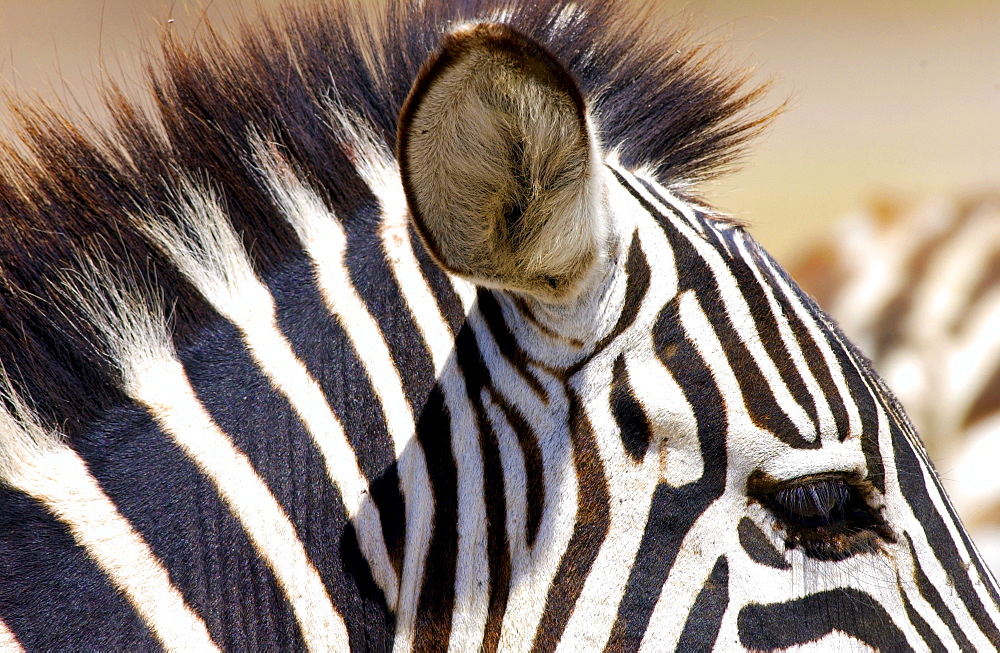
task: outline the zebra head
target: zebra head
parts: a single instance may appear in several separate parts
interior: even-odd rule
[[[230,649],[683,650],[868,645],[877,649],[988,650],[1000,646],[997,588],[954,514],[906,417],[864,357],[738,225],[697,204],[689,184],[729,161],[765,121],[746,116],[761,92],[712,66],[710,56],[655,28],[623,2],[394,0],[373,20],[367,3],[331,2],[290,8],[229,42],[212,33],[199,46],[167,38],[163,67],[152,72],[153,113],[110,91],[111,126],[81,129],[55,111],[24,109],[22,144],[0,146],[0,645],[43,650]]]
[[[818,642],[825,646],[864,643],[878,649],[987,650],[1000,644],[996,585],[965,535],[905,414],[862,354],[736,222],[718,216],[658,182],[655,173],[627,169],[601,141],[601,128],[571,72],[541,45],[502,23],[478,23],[450,33],[424,65],[401,113],[398,135],[399,166],[413,223],[434,259],[444,270],[477,286],[478,313],[493,340],[483,353],[490,378],[476,407],[484,413],[502,471],[486,484],[507,523],[511,593],[504,633],[518,633],[517,620],[539,625],[535,642],[561,638],[618,651],[643,644],[654,650],[741,646],[764,650]],[[548,591],[526,601],[542,576]],[[532,641],[513,638],[500,643],[515,647]]]

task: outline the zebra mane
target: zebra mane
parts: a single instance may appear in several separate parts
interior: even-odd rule
[[[467,0],[391,0],[376,9],[351,0],[288,6],[274,17],[243,24],[232,39],[208,29],[193,47],[168,33],[162,44],[162,62],[148,67],[154,109],[148,112],[113,85],[103,91],[113,119],[106,125],[71,121],[62,110],[15,103],[21,141],[0,143],[0,365],[10,380],[5,402],[12,415],[31,410],[45,427],[73,436],[123,400],[120,375],[82,295],[102,282],[102,273],[146,304],[162,307],[178,351],[194,345],[198,334],[219,316],[151,239],[149,223],[184,231],[184,200],[177,189],[198,186],[217,200],[248,251],[257,274],[268,283],[281,284],[281,271],[302,258],[302,246],[266,183],[259,156],[262,143],[347,225],[370,225],[379,217],[378,203],[357,168],[372,153],[359,151],[350,124],[363,124],[385,156],[394,151],[398,112],[422,64],[445,32],[472,20],[501,20],[546,46],[577,78],[608,151],[628,168],[644,168],[672,188],[699,181],[734,162],[743,144],[762,129],[774,114],[753,114],[766,89],[749,84],[749,73],[732,73],[718,65],[716,48],[689,43],[682,31],[670,32],[633,2],[575,2],[548,0],[526,3]]]

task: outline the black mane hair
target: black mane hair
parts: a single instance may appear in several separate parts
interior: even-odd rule
[[[104,92],[113,117],[109,125],[75,124],[61,110],[15,103],[21,142],[0,143],[0,361],[12,391],[25,399],[45,426],[71,436],[82,431],[122,399],[114,368],[81,310],[63,289],[86,272],[89,259],[127,286],[150,289],[150,296],[168,308],[177,348],[190,347],[217,316],[206,302],[135,227],[134,218],[176,220],[176,187],[189,179],[215,192],[251,255],[259,275],[266,281],[303,252],[265,188],[254,158],[254,137],[263,138],[344,222],[349,233],[363,232],[377,214],[377,202],[355,170],[356,151],[329,115],[332,99],[371,125],[388,152],[393,152],[398,112],[422,64],[448,30],[473,20],[501,20],[547,47],[577,78],[606,150],[616,151],[623,166],[648,168],[667,186],[682,187],[734,162],[743,144],[765,126],[771,116],[751,113],[765,91],[748,83],[749,73],[732,73],[718,66],[715,50],[687,42],[683,34],[670,33],[632,2],[545,0],[529,3],[482,0],[390,0],[376,11],[352,0],[290,5],[276,15],[243,27],[230,39],[210,30],[192,47],[167,34],[162,45],[162,62],[149,67],[155,109],[146,112],[111,85]]]

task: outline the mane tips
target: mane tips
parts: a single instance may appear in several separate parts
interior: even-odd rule
[[[364,171],[374,156],[395,151],[397,118],[420,68],[446,33],[475,22],[500,22],[540,44],[573,77],[603,150],[627,167],[647,169],[668,187],[684,187],[734,163],[743,145],[766,126],[776,113],[755,114],[766,95],[766,86],[753,86],[750,73],[729,73],[720,63],[718,47],[693,42],[683,29],[666,29],[651,8],[620,0],[510,2],[503,0],[388,0],[375,4],[338,0],[322,3],[302,0],[254,23],[236,22],[232,37],[203,24],[189,42],[166,29],[160,55],[147,68],[152,102],[135,102],[113,83],[102,86],[110,121],[70,119],[65,108],[15,101],[19,140],[0,140],[0,363],[10,376],[11,385],[44,424],[72,436],[121,398],[115,371],[101,355],[97,335],[76,327],[87,322],[86,307],[56,292],[51,282],[61,270],[85,274],[80,253],[102,263],[127,289],[155,284],[170,315],[170,328],[178,351],[219,315],[134,222],[133,215],[174,222],[174,200],[181,180],[194,180],[217,200],[219,212],[245,247],[256,275],[266,280],[290,260],[303,256],[302,244],[263,175],[258,157],[262,138],[329,212],[347,223],[378,219],[379,203]]]

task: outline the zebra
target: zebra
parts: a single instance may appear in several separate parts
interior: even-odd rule
[[[791,274],[835,316],[846,333],[869,353],[905,405],[942,477],[944,485],[992,570],[1000,569],[1000,489],[990,462],[997,457],[992,453],[1000,443],[1000,329],[1000,195],[995,190],[918,200],[891,193],[872,199],[867,205],[836,222],[833,231],[810,246],[790,268]]]
[[[961,526],[908,419],[863,355],[752,239],[744,226],[701,205],[695,185],[730,164],[772,117],[757,109],[766,92],[689,38],[657,26],[649,11],[625,3],[393,1],[378,11],[346,2],[293,6],[228,40],[211,32],[194,45],[167,36],[162,67],[151,72],[152,112],[109,87],[110,126],[80,127],[55,109],[19,107],[22,141],[5,145],[0,186],[0,362],[3,368],[0,455],[0,644],[28,649],[322,649],[647,650],[829,648],[988,650],[1000,646],[998,587]]]

